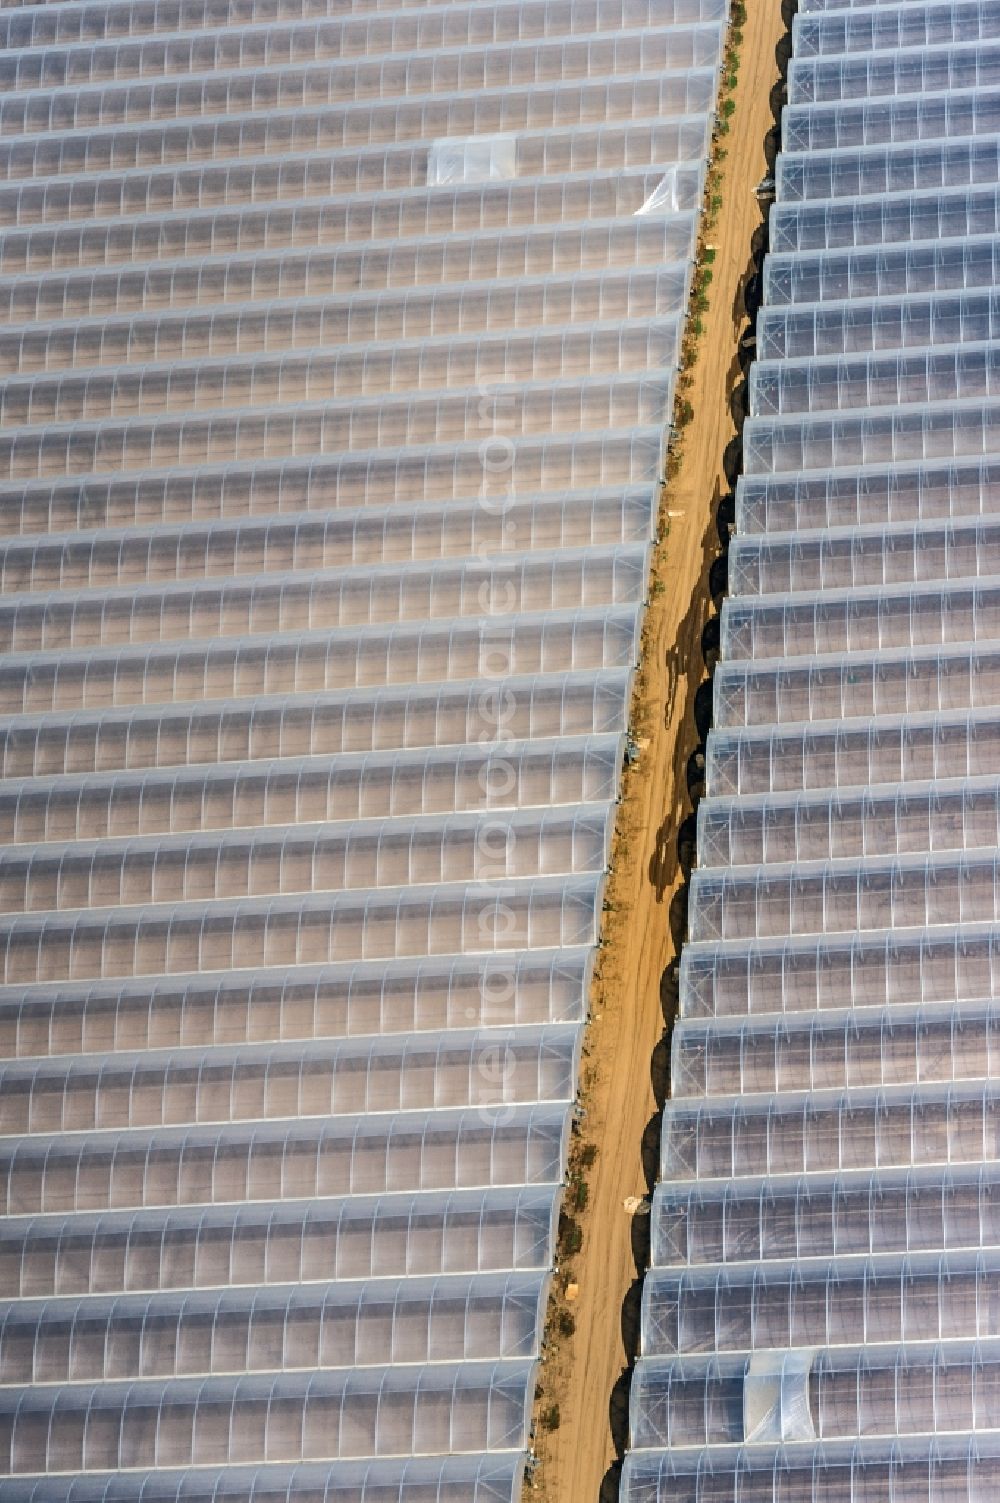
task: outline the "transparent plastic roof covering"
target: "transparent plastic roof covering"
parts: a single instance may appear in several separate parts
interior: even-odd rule
[[[521,1497],[556,1236],[669,418],[728,9],[726,0],[55,0],[0,9],[0,1202],[0,1496],[32,1503],[511,1503]]]
[[[749,395],[706,757],[706,795],[701,799],[660,1156],[621,1496],[628,1503],[929,1503],[993,1500],[1000,1485],[997,1324],[1000,1230],[997,1117],[1000,1082],[1000,462],[997,133],[1000,116],[1000,13],[994,4],[929,0],[802,0],[792,26],[793,49]]]

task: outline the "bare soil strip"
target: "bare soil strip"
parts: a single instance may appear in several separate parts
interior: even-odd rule
[[[605,1503],[617,1497],[616,1461],[627,1438],[627,1370],[638,1344],[638,1273],[645,1265],[649,1217],[632,1217],[623,1202],[646,1196],[656,1167],[658,1101],[665,1088],[667,1047],[659,983],[675,955],[669,907],[683,880],[677,857],[677,832],[689,811],[685,766],[697,742],[692,715],[695,692],[704,675],[699,639],[709,612],[708,570],[719,549],[715,518],[719,498],[728,490],[721,461],[735,430],[730,413],[730,394],[741,378],[736,345],[745,325],[742,295],[753,233],[762,220],[755,189],[767,171],[763,141],[773,122],[769,95],[779,76],[774,50],[785,29],[778,0],[748,0],[730,132],[720,144],[727,154],[720,170],[721,209],[708,238],[716,249],[710,297],[689,392],[693,414],[683,433],[681,457],[661,497],[661,522],[666,534],[655,554],[632,726],[642,754],[627,772],[618,820],[603,937],[584,1056],[582,1103],[586,1112],[572,1166],[567,1206],[583,1235],[579,1251],[565,1245],[549,1316],[549,1342],[536,1409],[536,1468],[525,1495],[554,1503]],[[597,1149],[592,1163],[579,1160],[584,1143]]]

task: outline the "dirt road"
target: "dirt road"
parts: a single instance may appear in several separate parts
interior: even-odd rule
[[[738,374],[735,345],[743,324],[741,289],[749,258],[751,235],[762,219],[754,190],[766,172],[763,139],[773,123],[768,96],[778,76],[774,47],[785,30],[777,0],[747,0],[735,104],[722,172],[722,207],[709,239],[716,248],[710,299],[690,396],[695,415],[684,432],[682,460],[664,495],[670,530],[655,560],[634,726],[643,754],[627,777],[619,821],[604,938],[584,1059],[584,1137],[598,1146],[598,1160],[587,1173],[589,1201],[580,1219],[583,1247],[570,1261],[577,1294],[565,1308],[575,1321],[575,1334],[557,1338],[544,1368],[539,1413],[557,1402],[560,1424],[550,1432],[539,1423],[536,1445],[540,1463],[526,1495],[553,1503],[604,1503],[617,1497],[616,1458],[627,1438],[627,1365],[638,1343],[638,1266],[644,1266],[649,1218],[632,1218],[622,1205],[627,1197],[646,1195],[650,1170],[655,1174],[657,1101],[666,1079],[659,980],[674,955],[669,919],[670,902],[682,880],[676,858],[677,827],[689,812],[684,766],[696,743],[692,717],[694,693],[704,673],[699,642],[708,610],[708,568],[717,551],[716,501],[726,489],[721,457],[734,432],[728,394]]]

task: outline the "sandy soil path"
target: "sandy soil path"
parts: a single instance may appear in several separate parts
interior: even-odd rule
[[[675,954],[669,919],[671,901],[682,881],[676,854],[677,827],[690,812],[684,768],[696,742],[692,714],[695,691],[704,674],[699,642],[709,608],[708,569],[719,548],[714,514],[719,496],[726,491],[721,458],[734,432],[728,395],[740,376],[735,347],[743,328],[742,291],[753,232],[762,219],[754,189],[765,174],[764,138],[773,123],[769,95],[779,75],[774,50],[785,29],[777,0],[748,0],[731,132],[722,144],[728,153],[722,168],[722,207],[709,239],[716,248],[713,282],[690,397],[695,414],[684,432],[681,462],[664,495],[670,530],[656,557],[634,724],[642,745],[641,759],[628,773],[618,826],[604,937],[584,1058],[584,1139],[598,1145],[598,1160],[587,1172],[589,1202],[578,1218],[583,1234],[583,1250],[565,1261],[579,1290],[569,1304],[558,1294],[552,1312],[571,1311],[576,1333],[556,1339],[542,1371],[542,1394],[535,1417],[557,1402],[561,1419],[555,1431],[536,1425],[539,1465],[525,1495],[554,1503],[606,1503],[617,1497],[616,1458],[627,1437],[627,1367],[638,1343],[638,1267],[645,1266],[648,1217],[631,1218],[622,1202],[646,1194],[650,1170],[655,1174],[657,1093],[662,1101],[666,1051],[659,981]]]

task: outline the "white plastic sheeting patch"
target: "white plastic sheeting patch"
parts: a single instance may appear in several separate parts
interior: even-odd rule
[[[744,1381],[743,1408],[743,1439],[750,1443],[810,1441],[816,1438],[810,1407],[809,1383],[813,1357],[811,1352],[756,1351],[749,1358]]]
[[[663,175],[652,191],[636,211],[637,215],[650,215],[679,211],[680,205],[678,170],[672,168]]]
[[[469,184],[508,180],[517,176],[517,144],[512,135],[461,140],[448,139],[433,143],[428,154],[427,184],[429,188],[450,184]]]

